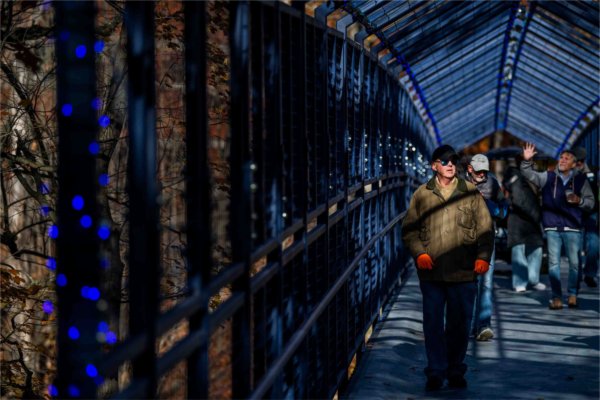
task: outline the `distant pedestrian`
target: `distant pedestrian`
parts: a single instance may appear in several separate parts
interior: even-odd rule
[[[597,176],[591,171],[586,162],[587,152],[585,148],[576,146],[573,150],[577,160],[576,168],[585,175],[591,186],[594,197],[594,206],[592,210],[584,213],[583,219],[584,223],[583,243],[580,260],[583,279],[587,286],[593,288],[597,287],[596,279],[598,274],[599,266],[599,237],[598,233],[599,229],[599,218],[598,187]]]
[[[433,151],[431,167],[435,174],[433,178],[417,189],[412,197],[402,228],[403,240],[416,261],[423,300],[423,327],[428,364],[424,371],[427,377],[426,390],[439,390],[447,377],[449,387],[464,388],[468,385],[464,377],[467,367],[464,362],[469,340],[469,331],[477,287],[476,280],[477,274],[485,274],[488,270],[493,244],[492,220],[483,198],[474,185],[457,176],[458,155],[450,145],[443,145]]]
[[[471,159],[467,167],[466,179],[474,184],[483,197],[493,220],[495,233],[496,227],[496,221],[503,219],[506,215],[506,203],[502,189],[497,179],[489,170],[489,160],[484,154],[476,154]],[[493,308],[493,281],[495,258],[495,244],[494,246],[490,261],[489,269],[485,274],[478,276],[478,288],[472,325],[473,334],[478,341],[486,341],[491,339],[494,335],[491,325],[491,320]]]
[[[579,253],[581,245],[581,232],[583,228],[582,212],[592,210],[594,205],[594,197],[589,184],[585,176],[576,172],[576,157],[571,150],[564,150],[560,154],[556,171],[537,172],[532,169],[532,157],[537,153],[533,144],[527,143],[524,148],[520,169],[524,177],[542,190],[542,223],[546,234],[547,240],[549,275],[552,292],[552,297],[549,308],[553,310],[558,310],[563,308],[562,292],[560,274],[560,263],[561,247],[564,246],[569,263],[569,269],[567,290],[569,307],[577,307]]]
[[[543,251],[543,233],[541,225],[541,209],[538,197],[517,167],[508,167],[504,173],[503,182],[503,187],[507,191],[510,205],[507,226],[507,246],[511,249],[512,287],[516,293],[526,292],[528,284],[533,290],[545,290],[546,286],[540,282],[540,273]]]

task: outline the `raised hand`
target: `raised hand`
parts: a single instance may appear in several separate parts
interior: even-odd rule
[[[526,161],[530,161],[537,153],[535,150],[535,145],[532,143],[526,143],[524,147],[523,148],[523,159]]]

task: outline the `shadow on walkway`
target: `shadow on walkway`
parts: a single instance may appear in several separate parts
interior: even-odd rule
[[[466,390],[446,389],[432,393],[424,392],[425,378],[423,371],[426,361],[422,330],[421,295],[415,271],[386,307],[384,318],[378,325],[348,386],[340,398],[349,399],[567,399],[600,399],[599,381],[600,343],[599,302],[598,289],[589,289],[583,283],[579,296],[579,308],[554,311],[548,308],[550,293],[548,275],[542,275],[542,281],[549,287],[543,292],[528,291],[522,294],[514,293],[511,288],[510,266],[498,259],[494,283],[495,309],[491,324],[496,337],[487,342],[471,341],[466,361],[469,367],[466,375],[469,385]],[[567,267],[562,265],[564,294]]]

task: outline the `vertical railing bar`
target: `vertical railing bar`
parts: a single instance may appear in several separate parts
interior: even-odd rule
[[[306,15],[304,12],[304,1],[295,1],[291,4],[302,11],[301,16],[299,18],[300,30],[297,35],[300,35],[300,45],[293,50],[299,55],[300,60],[296,60],[300,69],[299,77],[300,81],[295,83],[298,90],[297,95],[300,99],[299,109],[296,115],[299,117],[299,131],[301,135],[301,139],[299,142],[301,149],[298,153],[302,158],[299,165],[302,170],[295,172],[300,174],[299,182],[301,187],[300,192],[303,196],[301,203],[305,229],[303,231],[303,235],[302,239],[304,243],[302,274],[302,278],[304,286],[302,295],[303,309],[302,322],[306,321],[309,315],[308,311],[309,307],[309,275],[307,233],[306,227],[308,227],[309,222],[308,217],[309,205],[308,200],[310,197],[308,181],[309,155],[309,142],[307,132],[307,107],[306,90],[307,74]],[[300,355],[301,375],[302,382],[300,382],[301,387],[298,392],[301,397],[305,397],[308,389],[308,383],[307,381],[310,358],[308,354],[309,344],[309,338],[308,334],[302,344],[303,350]],[[294,385],[298,385],[297,381]]]
[[[90,2],[55,2],[56,34],[57,82],[58,154],[58,169],[57,242],[57,276],[65,277],[68,285],[57,285],[56,289],[59,309],[57,341],[58,345],[57,375],[54,387],[49,393],[56,397],[65,398],[74,396],[74,387],[82,397],[97,397],[97,384],[91,375],[94,371],[88,368],[100,362],[101,352],[96,336],[99,314],[96,301],[81,297],[82,287],[100,288],[100,270],[99,241],[96,233],[99,226],[99,213],[97,201],[97,174],[95,157],[87,148],[97,140],[98,129],[96,112],[92,105],[96,95],[96,79],[94,47],[95,4]],[[85,229],[78,223],[83,214],[92,216],[93,228]],[[80,196],[83,201],[81,210],[73,206],[76,196]],[[87,56],[76,53],[77,46],[85,46]],[[55,231],[50,230],[50,238],[56,238]],[[78,340],[69,337],[77,331]]]
[[[249,46],[250,24],[249,1],[230,2],[230,25],[231,77],[230,81],[231,115],[231,146],[230,161],[231,199],[230,208],[231,212],[230,235],[232,246],[232,262],[243,262],[245,266],[245,273],[233,283],[232,291],[244,293],[245,303],[234,316],[232,325],[233,341],[232,356],[233,360],[232,371],[233,377],[232,398],[246,398],[251,392],[251,331],[250,327],[251,307],[250,273],[251,237],[251,200],[250,187],[252,179],[250,146],[249,142],[250,126],[250,99],[250,50]]]
[[[129,219],[130,244],[129,263],[130,272],[129,281],[130,306],[129,315],[130,336],[147,333],[149,338],[149,345],[142,354],[132,360],[134,380],[147,378],[149,382],[146,388],[146,397],[156,396],[156,359],[154,344],[156,339],[155,324],[158,308],[159,250],[159,208],[157,202],[158,195],[156,177],[157,145],[155,115],[154,2],[127,2],[125,17],[128,37],[127,48],[129,66],[128,89],[129,137],[128,189],[130,202]]]
[[[279,169],[279,183],[280,193],[285,193],[286,189],[285,180],[283,173],[285,169],[285,161],[283,157],[284,142],[283,138],[284,134],[283,107],[283,67],[282,40],[281,3],[277,2],[274,7],[275,24],[274,31],[275,33],[274,44],[276,55],[276,65],[275,69],[276,76],[274,80],[275,86],[275,114],[276,130],[279,141],[279,145],[282,150],[278,155]],[[277,358],[283,353],[284,309],[284,296],[283,292],[284,282],[284,268],[281,268],[277,276],[277,290],[278,324],[279,331],[276,336],[277,340],[275,345]],[[271,390],[271,397],[275,398],[282,397],[283,393],[283,373],[280,372]],[[286,205],[282,198],[280,204],[281,206],[277,215],[277,220],[280,221],[279,227],[282,231],[286,226],[286,223],[282,215],[286,209]],[[278,261],[283,266],[283,252],[281,248],[277,255]]]
[[[211,182],[208,164],[208,142],[206,86],[206,9],[205,2],[184,2],[185,34],[185,80],[186,90],[185,94],[186,116],[186,205],[187,217],[186,224],[188,275],[188,286],[192,293],[199,295],[201,304],[198,309],[189,319],[189,335],[199,332],[202,337],[208,336],[208,297],[200,295],[207,289],[211,275],[212,260],[211,255]],[[209,340],[205,340],[188,358],[187,385],[187,398],[208,398],[209,377],[208,354],[208,346]]]

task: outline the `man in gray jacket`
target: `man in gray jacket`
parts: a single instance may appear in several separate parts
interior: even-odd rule
[[[581,244],[581,232],[583,228],[583,212],[592,210],[594,206],[594,197],[589,183],[584,175],[576,172],[576,157],[572,150],[563,150],[560,154],[556,170],[539,172],[535,171],[532,166],[532,160],[536,153],[534,144],[527,143],[523,149],[523,160],[520,165],[520,169],[524,177],[541,189],[542,197],[542,224],[546,235],[548,255],[548,271],[552,292],[552,297],[549,308],[553,310],[559,310],[563,308],[562,292],[560,274],[560,263],[561,247],[564,246],[569,263],[569,270],[567,290],[568,294],[568,307],[577,307],[579,255]]]
[[[426,390],[439,390],[447,377],[449,387],[465,388],[467,383],[464,377],[467,368],[464,362],[469,340],[469,332],[476,292],[476,276],[488,271],[494,239],[491,218],[483,198],[474,185],[456,176],[458,156],[451,146],[443,145],[433,151],[431,166],[435,176],[417,189],[412,197],[402,228],[402,238],[416,261],[423,300],[423,328],[428,364],[424,371],[427,377]]]

